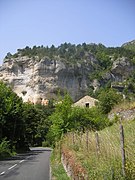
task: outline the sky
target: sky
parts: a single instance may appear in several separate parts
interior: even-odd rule
[[[47,46],[55,45],[56,47],[65,42],[69,42],[73,44],[92,43],[101,43],[108,47],[112,47],[120,46],[124,43],[135,39],[135,0],[0,0],[0,64],[2,64],[4,58],[8,52],[13,54],[17,52],[17,49],[25,48],[26,46],[33,47],[34,45],[38,46],[42,45]]]

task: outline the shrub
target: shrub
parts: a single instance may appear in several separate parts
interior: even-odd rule
[[[114,89],[107,89],[107,90],[100,92],[102,93],[98,96],[99,100],[99,108],[100,108],[102,112],[106,114],[110,112],[114,106],[120,102],[121,102],[122,98],[122,95],[118,94]]]
[[[5,140],[7,139],[5,138],[1,141],[0,146],[0,159],[11,156],[11,154],[12,154],[10,150],[10,146],[9,141]]]

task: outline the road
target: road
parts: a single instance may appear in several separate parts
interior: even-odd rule
[[[0,161],[0,180],[50,180],[50,159],[51,149],[47,148],[39,147],[35,147],[37,148],[31,148],[31,151],[27,153],[23,154],[20,154],[14,157],[6,159],[7,160]]]

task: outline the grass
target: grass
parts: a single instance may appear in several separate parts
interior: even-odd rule
[[[74,144],[73,141],[73,135],[69,134],[64,137],[63,142],[64,145],[66,149],[66,147],[75,153],[77,158],[81,163],[82,165],[86,170],[89,176],[89,179],[96,180],[108,180],[117,179],[121,180],[125,179],[127,180],[131,180],[135,179],[135,120],[131,120],[133,121],[123,122],[123,123],[125,139],[125,148],[126,162],[125,169],[126,173],[126,177],[122,177],[122,161],[120,143],[120,128],[119,124],[114,124],[113,126],[106,128],[103,130],[98,132],[99,142],[99,151],[97,151],[97,146],[95,138],[95,132],[89,132],[87,137],[87,133],[79,134],[81,133],[76,133],[74,136]],[[87,140],[88,144],[86,142]]]
[[[52,180],[68,180],[70,179],[67,175],[65,171],[61,162],[61,160],[60,149],[58,145],[57,145],[53,151],[51,157],[51,168],[52,176]]]
[[[126,110],[134,109],[135,107],[135,101],[131,102],[127,101],[126,101],[122,102],[122,103],[115,106],[113,110],[112,108],[112,111],[109,113],[113,113],[121,111]]]

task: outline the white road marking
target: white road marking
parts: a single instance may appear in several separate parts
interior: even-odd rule
[[[10,170],[17,166],[18,164],[14,164],[14,165],[8,168],[8,170]],[[20,164],[25,161],[27,160],[24,159],[20,161],[19,160],[19,165]],[[0,173],[0,176],[5,174],[7,172],[5,171],[4,171]],[[30,156],[25,159],[28,159],[32,156]]]
[[[5,172],[4,170],[1,174],[0,172],[0,176],[1,175],[5,174]]]
[[[17,164],[14,164],[14,165],[8,168],[8,170],[10,170],[17,166]],[[5,174],[5,171],[4,171],[0,173],[0,176]],[[26,160],[22,160],[18,163],[21,163],[25,161]]]
[[[9,168],[7,169],[10,170],[16,166],[18,165],[16,164],[15,164]]]
[[[25,161],[26,160],[22,160],[18,163],[21,163]]]
[[[27,159],[28,159],[32,157],[32,155],[31,155],[26,158]]]

